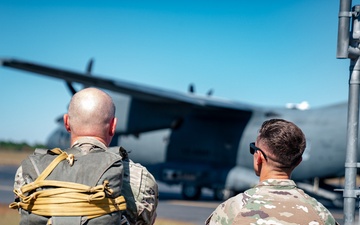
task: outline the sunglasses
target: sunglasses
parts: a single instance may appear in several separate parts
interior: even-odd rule
[[[253,155],[255,152],[260,151],[263,155],[266,161],[267,161],[267,157],[265,153],[259,148],[255,146],[255,142],[251,142],[253,143],[250,143],[250,153]]]

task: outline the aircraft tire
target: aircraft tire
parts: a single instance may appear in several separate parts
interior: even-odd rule
[[[182,195],[184,199],[189,200],[196,200],[200,199],[201,195],[201,187],[189,184],[183,184],[182,187]]]
[[[215,200],[221,200],[223,201],[228,199],[229,198],[234,196],[235,194],[235,192],[231,190],[223,188],[217,188],[213,190],[214,201]]]
[[[214,200],[224,200],[224,192],[225,190],[221,188],[217,188],[213,190],[213,194]]]

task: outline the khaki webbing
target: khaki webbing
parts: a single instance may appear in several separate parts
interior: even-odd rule
[[[113,191],[108,186],[109,181],[105,180],[103,184],[93,187],[77,183],[51,180],[44,180],[62,160],[67,159],[72,166],[72,164],[74,157],[72,154],[68,154],[57,148],[50,151],[58,155],[40,175],[34,182],[24,185],[19,192],[19,190],[14,190],[14,193],[20,198],[21,202],[14,202],[9,205],[10,208],[15,209],[21,208],[25,210],[30,211],[35,214],[43,216],[86,216],[89,218],[95,218],[112,212],[126,210],[126,205],[124,197],[120,196],[114,199],[106,197],[106,194],[111,195]],[[36,191],[37,189],[42,187],[53,187],[55,188]],[[35,192],[27,196],[26,193],[30,193],[35,190]]]

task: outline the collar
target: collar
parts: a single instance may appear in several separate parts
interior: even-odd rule
[[[265,180],[261,182],[257,185],[255,186],[289,186],[296,187],[296,183],[292,180],[288,179],[269,179]]]
[[[82,137],[75,141],[73,145],[70,147],[76,147],[80,148],[83,153],[87,153],[91,151],[93,149],[97,147],[98,148],[104,149],[107,150],[107,146],[106,145],[95,138],[91,137]]]

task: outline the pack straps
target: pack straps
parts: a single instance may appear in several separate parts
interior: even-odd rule
[[[9,205],[9,208],[16,209],[21,208],[25,210],[30,211],[35,214],[43,216],[87,216],[89,219],[97,217],[113,212],[126,210],[125,198],[122,196],[115,198],[110,198],[106,197],[106,194],[111,195],[113,191],[108,185],[109,183],[106,179],[103,184],[93,187],[86,185],[70,182],[50,180],[45,180],[47,177],[60,162],[66,159],[71,166],[74,160],[74,156],[57,148],[51,150],[51,152],[58,155],[38,177],[34,182],[25,185],[19,190],[14,190],[14,193],[20,198],[20,202],[14,202]],[[38,190],[36,189],[44,187],[55,187],[57,188]]]

